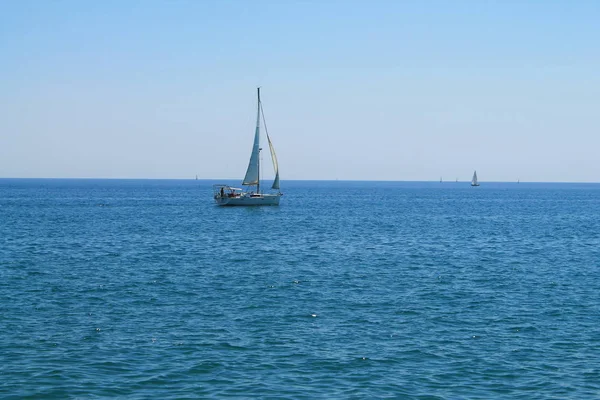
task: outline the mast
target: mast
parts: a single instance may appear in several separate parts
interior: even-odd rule
[[[260,87],[257,87],[257,95],[258,99],[257,110],[257,122],[256,129],[257,133],[259,132],[260,124],[261,100],[260,102]],[[260,194],[260,142],[259,143],[259,148],[257,164],[258,175],[257,184],[257,194]],[[259,139],[260,140],[260,135],[258,135]]]

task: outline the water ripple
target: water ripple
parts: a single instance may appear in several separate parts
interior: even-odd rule
[[[600,368],[596,367],[600,350],[600,280],[597,271],[600,249],[600,191],[597,186],[569,187],[470,188],[442,189],[398,183],[339,183],[332,197],[330,187],[291,182],[280,207],[227,209],[210,204],[210,182],[163,181],[30,181],[0,180],[0,375],[0,398],[150,398],[254,397],[283,399],[344,398],[403,398],[426,399],[486,398],[512,399],[595,398],[600,395]]]

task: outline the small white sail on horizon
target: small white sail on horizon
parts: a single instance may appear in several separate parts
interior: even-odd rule
[[[479,186],[477,175],[476,171],[475,170],[472,178],[471,185],[472,186]]]

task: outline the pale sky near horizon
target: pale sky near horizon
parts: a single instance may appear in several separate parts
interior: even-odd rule
[[[469,180],[475,168],[481,181],[600,181],[600,1],[182,1],[37,1],[0,1],[0,177],[183,178],[243,178],[251,151],[256,107],[256,86],[261,86],[264,111],[279,160],[282,182],[289,179],[400,180]],[[263,152],[266,177],[272,176],[268,152]]]

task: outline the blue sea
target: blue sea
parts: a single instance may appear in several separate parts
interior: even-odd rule
[[[282,181],[283,196],[280,207],[226,208],[213,205],[211,181],[179,180],[90,180],[0,179],[0,398],[81,399],[87,398],[170,399],[225,398],[312,399],[318,398],[481,399],[600,399],[600,184],[483,183],[474,189],[468,183]]]

